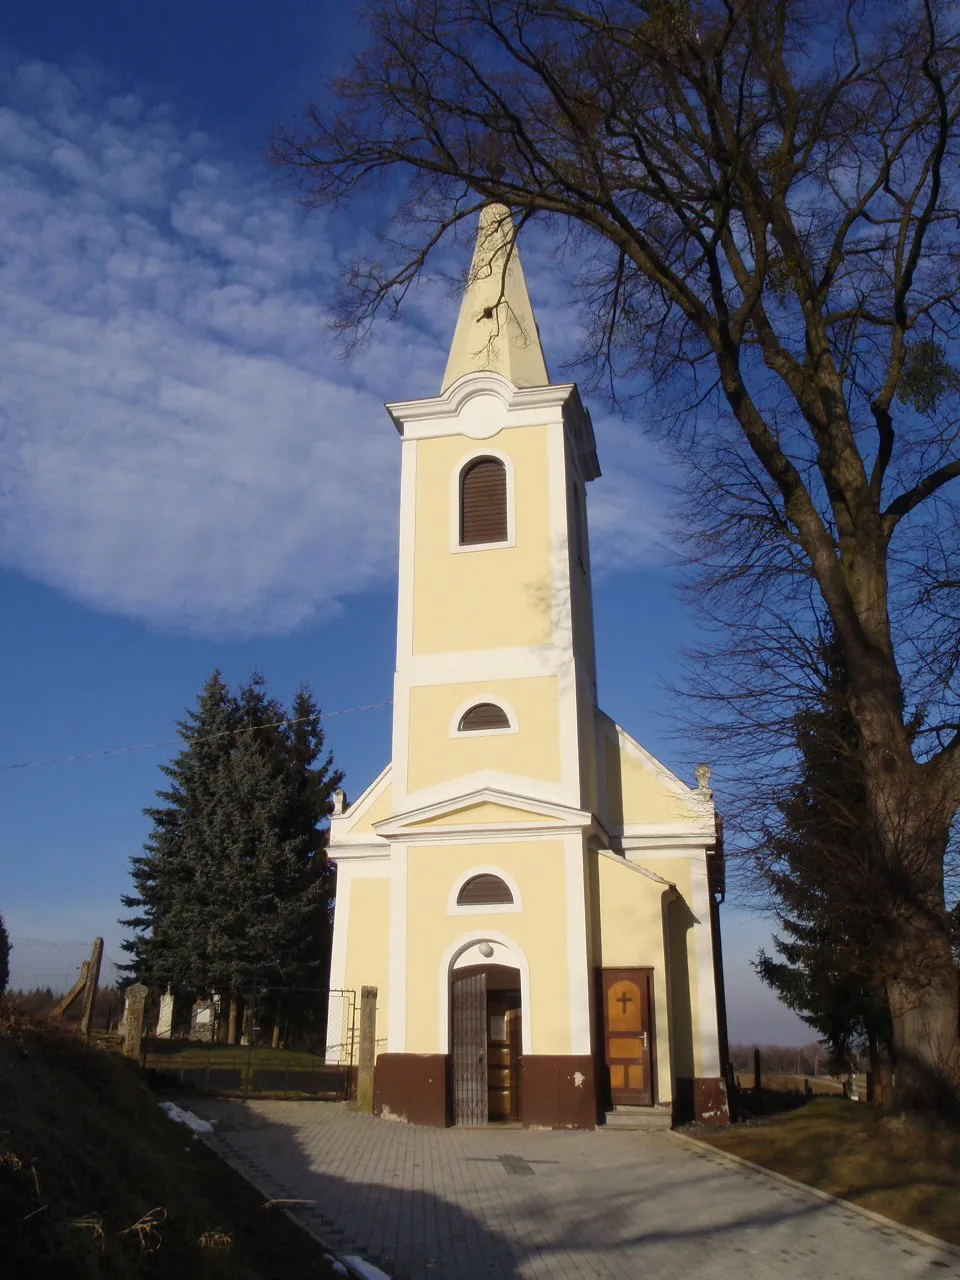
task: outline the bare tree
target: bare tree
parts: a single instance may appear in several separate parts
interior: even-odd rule
[[[960,476],[956,375],[949,361],[956,334],[959,205],[957,184],[960,49],[955,8],[944,0],[817,0],[392,0],[371,9],[369,47],[300,124],[277,134],[275,157],[296,172],[308,202],[347,202],[371,186],[393,213],[385,261],[356,263],[342,323],[361,331],[386,304],[400,301],[445,233],[489,202],[506,205],[520,227],[533,216],[551,222],[576,252],[581,284],[596,319],[588,345],[601,370],[648,375],[652,392],[685,389],[684,413],[673,420],[675,440],[710,483],[710,505],[697,514],[697,533],[713,591],[742,593],[762,626],[805,632],[805,618],[825,606],[851,679],[850,704],[860,738],[868,812],[877,837],[876,891],[885,903],[885,968],[894,1032],[897,1106],[925,1108],[956,1102],[960,1085],[957,973],[951,953],[943,883],[944,850],[960,798],[957,512],[948,486]]]

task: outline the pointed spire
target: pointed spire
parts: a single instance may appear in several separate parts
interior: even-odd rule
[[[515,243],[515,230],[508,207],[492,203],[481,210],[476,247],[443,380],[442,392],[465,373],[491,370],[501,374],[518,388],[546,386],[549,381],[538,332]]]

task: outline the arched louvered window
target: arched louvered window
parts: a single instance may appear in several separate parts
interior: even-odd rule
[[[480,458],[470,462],[463,470],[460,481],[460,522],[459,539],[460,545],[482,544],[508,541],[506,468],[501,460],[494,458]]]
[[[459,892],[457,899],[457,906],[500,905],[512,905],[514,900],[510,889],[500,877],[492,874],[484,873],[472,877],[464,883]]]
[[[500,706],[489,702],[482,702],[471,707],[461,716],[458,726],[458,732],[504,729],[510,728],[510,722],[508,716]]]

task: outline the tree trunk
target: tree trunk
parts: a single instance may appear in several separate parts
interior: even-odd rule
[[[279,1020],[274,1023],[271,1038],[271,1048],[278,1049],[280,1045],[280,1025]]]
[[[239,1005],[239,998],[236,992],[231,990],[228,1020],[227,1043],[232,1046],[237,1044],[237,1040]]]
[[[944,892],[944,859],[956,804],[943,782],[915,762],[899,716],[893,717],[893,696],[850,702],[860,729],[866,802],[873,835],[868,899],[862,908],[874,914],[877,972],[886,990],[892,1026],[893,1082],[891,1107],[900,1112],[960,1111],[960,995],[957,970],[952,953]]]
[[[869,1100],[876,1111],[881,1112],[889,1110],[892,1104],[892,1090],[893,1068],[892,1059],[886,1045],[879,1042],[875,1035],[871,1034],[868,1037],[868,1052],[870,1079]]]
[[[932,913],[925,920],[917,917],[901,922],[897,937],[891,939],[893,964],[886,984],[892,1022],[894,1067],[892,1101],[896,1111],[954,1112],[960,1109],[960,1004],[957,973],[944,920],[940,928]]]

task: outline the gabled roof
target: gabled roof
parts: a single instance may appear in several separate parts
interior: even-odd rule
[[[445,390],[464,374],[485,371],[499,372],[518,388],[548,386],[549,379],[536,324],[515,242],[515,230],[509,209],[499,204],[490,204],[481,211],[476,245],[444,376],[441,391]]]

